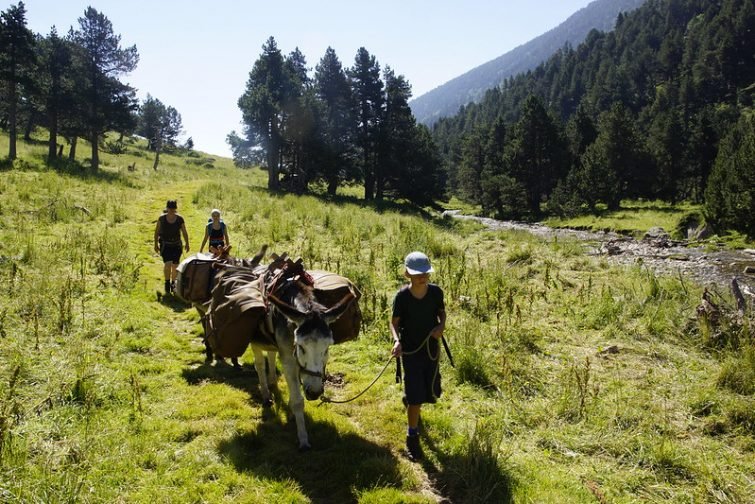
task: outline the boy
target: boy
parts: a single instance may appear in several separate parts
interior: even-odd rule
[[[410,284],[401,288],[394,298],[391,328],[394,343],[392,355],[402,360],[404,371],[404,403],[407,408],[408,429],[406,441],[407,450],[411,460],[420,460],[423,456],[420,445],[418,426],[422,403],[434,403],[441,394],[441,379],[438,366],[439,348],[438,340],[442,338],[446,320],[443,292],[439,286],[429,283],[429,275],[434,271],[427,256],[420,252],[412,252],[405,257],[405,274],[410,280]]]

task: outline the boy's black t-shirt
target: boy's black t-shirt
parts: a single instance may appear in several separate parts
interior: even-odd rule
[[[395,296],[393,306],[393,317],[399,317],[399,333],[403,352],[412,352],[420,346],[433,328],[439,324],[438,314],[445,309],[442,289],[434,284],[428,284],[428,291],[422,299],[415,298],[411,293],[408,286],[402,287]],[[438,348],[438,341],[434,338],[430,338],[430,350],[434,356]],[[425,351],[420,350],[417,354],[426,355]]]

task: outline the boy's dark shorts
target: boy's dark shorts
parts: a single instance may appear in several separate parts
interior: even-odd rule
[[[182,253],[182,248],[180,244],[178,245],[162,245],[161,250],[161,256],[164,262],[165,263],[172,262],[178,264],[180,260]]]
[[[405,357],[403,359],[405,399],[408,404],[414,405],[426,403],[435,403],[437,398],[441,397],[441,377],[438,369],[438,362],[425,358],[416,359]]]

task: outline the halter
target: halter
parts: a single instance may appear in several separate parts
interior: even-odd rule
[[[295,344],[294,346],[293,355],[299,368],[300,373],[303,374],[319,378],[324,381],[324,365],[323,367],[323,371],[313,371],[309,369],[302,365],[299,359],[298,354],[298,349],[299,345]]]

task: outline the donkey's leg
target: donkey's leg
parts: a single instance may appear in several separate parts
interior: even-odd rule
[[[207,321],[205,316],[205,312],[195,303],[195,307],[200,316],[200,320],[203,330],[203,334],[202,341],[205,347],[205,364],[211,364],[213,359],[213,352],[211,348],[208,340],[207,325]]]
[[[253,346],[252,348],[254,356],[254,366],[258,376],[260,389],[263,401],[263,405],[267,407],[271,406],[273,402],[271,398],[267,375],[265,369],[265,361],[263,352],[264,351]]]
[[[267,352],[267,379],[269,386],[273,387],[277,387],[276,361],[276,356],[277,352],[273,350]]]
[[[283,370],[289,392],[289,406],[295,418],[299,443],[299,449],[303,451],[311,448],[308,439],[308,435],[306,430],[304,414],[304,401],[299,382],[299,370],[298,365],[294,359],[292,352],[281,352],[281,359],[283,366]]]

